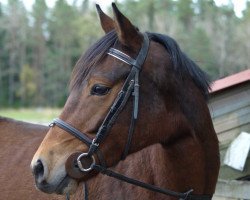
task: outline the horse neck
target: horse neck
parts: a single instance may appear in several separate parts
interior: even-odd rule
[[[64,199],[64,197],[56,195],[49,195],[37,190],[34,186],[34,179],[31,172],[29,168],[30,162],[34,153],[43,139],[49,128],[45,126],[18,121],[8,118],[0,117],[0,156],[1,160],[0,175],[0,187],[5,189],[1,191],[1,195],[0,199],[17,199],[34,200],[32,199],[41,200],[46,200],[53,199],[55,200]],[[13,177],[13,172],[15,174]]]
[[[155,193],[153,193],[139,187],[135,186],[129,184],[101,174],[99,174],[87,182],[88,189],[89,195],[89,199],[91,200],[122,199],[137,199],[141,198],[146,199],[152,199],[155,197]],[[114,171],[135,179],[148,183],[155,184],[155,169],[154,155],[156,151],[161,151],[162,149],[161,145],[157,144],[146,148],[136,153],[128,155],[124,161],[120,161],[116,166],[111,169]],[[83,186],[80,186],[74,199],[82,199],[84,195]],[[158,168],[163,165],[158,163]],[[164,158],[163,154],[161,158]]]
[[[24,136],[20,134],[28,135],[26,136],[32,138],[31,134],[32,135],[39,135],[40,138],[44,137],[47,132],[49,128],[48,126],[40,125],[27,122],[20,121],[9,118],[1,117],[0,115],[0,120],[1,132],[4,133],[4,131],[9,131],[6,133],[11,134],[13,134],[14,137],[19,137]],[[41,135],[42,133],[42,137]]]
[[[196,141],[190,138],[186,138],[171,145],[165,146],[160,144],[156,144],[148,147],[136,153],[129,155],[124,161],[120,161],[113,169],[115,171],[135,179],[148,183],[156,185],[162,188],[166,188],[180,192],[184,192],[192,188],[195,190],[195,194],[212,194],[214,189],[208,189],[207,185],[210,185],[210,180],[207,180],[207,177],[205,169],[206,163],[205,155],[202,146]],[[89,193],[89,200],[116,199],[176,199],[161,194],[152,192],[100,174],[87,182]],[[75,196],[75,199],[82,199],[84,195],[82,185]],[[195,151],[195,155],[190,157],[192,151]],[[188,148],[183,148],[181,147],[187,145]]]

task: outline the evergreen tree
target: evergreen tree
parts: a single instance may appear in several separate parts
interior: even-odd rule
[[[44,0],[35,0],[32,11],[28,12],[20,0],[9,0],[6,5],[0,4],[0,107],[7,106],[60,106],[64,104],[67,94],[67,87],[72,69],[81,54],[103,34],[94,6],[89,0],[83,0],[79,7],[76,0],[70,6],[66,0],[57,0],[54,8],[48,8]],[[250,3],[248,2],[242,18],[236,17],[232,3],[225,6],[217,6],[214,0],[128,0],[119,2],[119,7],[141,31],[159,32],[171,36],[180,44],[181,48],[207,72],[215,79],[249,68],[250,58],[250,44],[248,40],[250,36]],[[111,8],[108,15],[112,16]]]
[[[48,34],[47,32],[48,16],[48,8],[46,4],[45,0],[36,0],[34,3],[32,11],[33,24],[31,33],[30,48],[29,56],[31,65],[31,70],[35,73],[34,75],[35,77],[34,82],[36,90],[36,95],[31,99],[34,101],[30,102],[34,105],[44,105],[46,100],[45,95],[44,87],[46,83],[44,76],[46,72],[47,56],[48,53],[47,48],[46,34]]]
[[[5,49],[8,54],[7,63],[8,61],[7,71],[8,75],[8,85],[7,83],[8,91],[8,105],[14,105],[20,103],[18,99],[17,92],[20,86],[19,81],[19,74],[22,67],[26,64],[27,60],[27,39],[28,41],[27,35],[28,23],[27,12],[22,3],[18,0],[9,0],[7,8],[6,7],[7,13],[3,20],[5,32],[5,38],[4,42]]]

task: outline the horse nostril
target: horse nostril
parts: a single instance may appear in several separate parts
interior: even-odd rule
[[[38,159],[34,167],[33,168],[33,173],[36,179],[39,177],[43,177],[44,173],[44,167],[42,162],[39,158],[39,161]]]

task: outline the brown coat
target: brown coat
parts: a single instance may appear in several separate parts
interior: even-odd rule
[[[35,188],[34,178],[33,177],[30,168],[30,163],[33,155],[36,150],[43,139],[45,135],[48,130],[48,127],[40,125],[33,124],[0,117],[0,184],[0,189],[1,187],[0,198],[2,200],[48,200],[46,199],[54,200],[65,199],[64,197],[56,195],[50,195],[43,193]]]

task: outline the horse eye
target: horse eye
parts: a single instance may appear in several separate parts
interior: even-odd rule
[[[106,95],[110,90],[110,88],[106,86],[97,84],[93,86],[91,90],[91,95],[99,95],[97,96]]]

